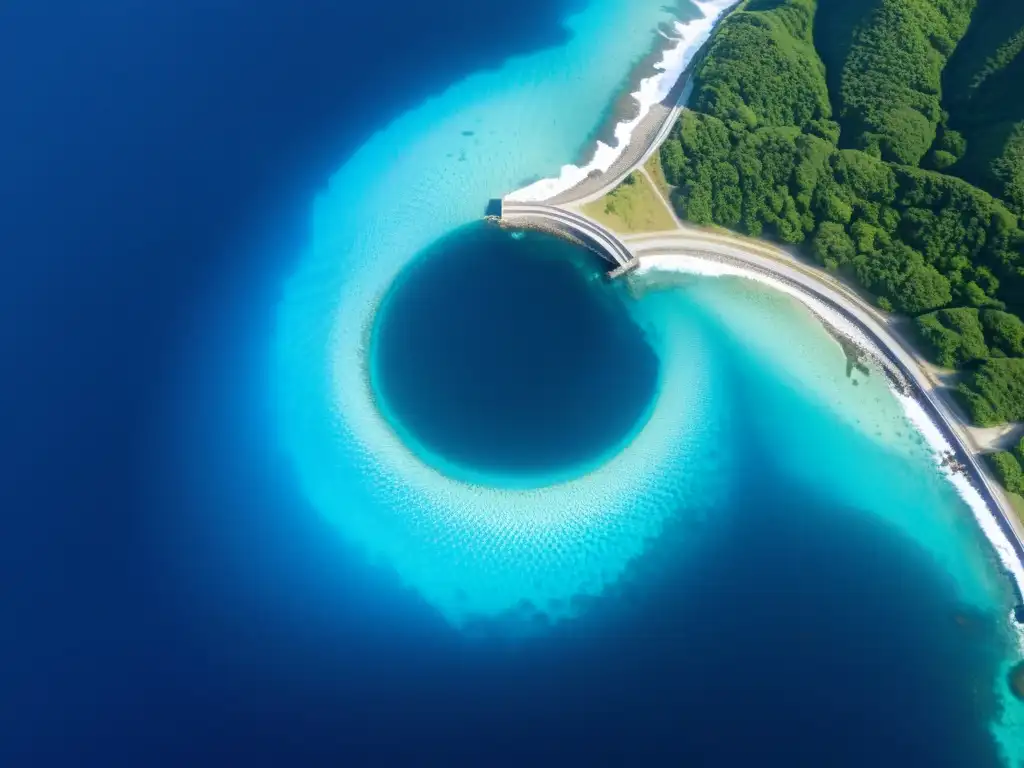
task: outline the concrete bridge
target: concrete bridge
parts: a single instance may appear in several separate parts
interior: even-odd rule
[[[506,199],[501,201],[500,221],[509,225],[548,231],[580,243],[613,265],[612,277],[616,277],[638,266],[638,261],[628,246],[614,234],[595,221],[575,211],[542,203],[511,201]]]

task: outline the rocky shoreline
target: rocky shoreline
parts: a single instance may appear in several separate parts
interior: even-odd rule
[[[970,452],[951,422],[955,416],[943,412],[922,383],[890,347],[890,340],[882,337],[842,303],[779,272],[752,262],[696,248],[687,248],[685,254],[694,258],[729,266],[776,283],[813,301],[802,302],[808,309],[842,345],[845,351],[854,346],[863,358],[882,371],[895,394],[913,402],[937,430],[945,447],[936,446],[939,466],[953,477],[961,478],[976,493],[987,508],[1010,548],[1017,563],[1024,564],[1024,544],[1011,517],[1015,514],[1000,498],[985,475],[980,459]],[[1019,624],[1024,625],[1024,585],[1010,564],[1001,559],[1002,568],[1008,575],[1015,590],[1017,605],[1012,618]],[[814,307],[815,301],[850,325],[852,333],[841,328],[836,322]]]

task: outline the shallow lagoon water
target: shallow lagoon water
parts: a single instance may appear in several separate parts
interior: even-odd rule
[[[659,566],[671,552],[696,564],[721,555],[712,545],[759,507],[793,516],[779,530],[800,530],[807,515],[834,515],[841,537],[852,512],[870,521],[873,533],[913,543],[907,551],[946,588],[948,629],[934,643],[947,651],[958,643],[961,621],[978,628],[979,651],[955,678],[976,709],[957,713],[930,705],[925,680],[952,656],[930,655],[906,704],[919,708],[924,731],[963,717],[963,728],[930,745],[914,735],[907,759],[926,755],[951,765],[993,762],[994,746],[982,736],[990,724],[1007,754],[1015,747],[1014,713],[997,659],[1013,658],[1016,640],[1006,620],[1013,593],[985,539],[878,374],[848,376],[844,353],[807,311],[787,299],[736,281],[668,279],[634,285],[637,295],[570,281],[579,309],[612,298],[621,304],[590,315],[599,327],[559,329],[602,341],[582,349],[615,351],[618,370],[600,357],[544,356],[545,345],[524,345],[517,353],[552,371],[548,408],[572,424],[574,404],[604,420],[584,434],[550,436],[559,424],[516,419],[512,408],[489,426],[484,409],[498,404],[466,401],[483,386],[498,399],[510,379],[494,349],[518,349],[514,335],[491,348],[492,333],[474,312],[476,290],[485,301],[495,276],[518,263],[446,268],[437,251],[483,214],[486,201],[539,177],[552,176],[585,146],[632,63],[649,47],[654,27],[671,16],[661,4],[595,0],[569,22],[569,42],[468,78],[380,131],[337,172],[315,205],[311,241],[280,303],[276,344],[280,430],[307,499],[358,549],[389,570],[457,630],[488,625],[495,631],[557,632],[564,623],[601,621],[603,602],[615,607],[620,590],[659,593]],[[915,601],[922,583],[918,573],[906,595],[879,590],[887,575],[901,572],[883,557],[840,579],[834,600]],[[892,671],[872,670],[850,704],[856,712],[886,693]],[[558,322],[564,310],[550,295],[527,307],[538,327]],[[583,372],[625,391],[571,394]],[[466,323],[478,334],[461,350],[445,344]],[[809,621],[770,591],[758,599],[787,608],[787,622]],[[796,546],[755,524],[769,550]],[[510,238],[496,250],[558,246]],[[805,576],[812,583],[827,562],[808,555]],[[416,288],[433,263],[435,285],[417,298]],[[489,434],[506,431],[502,445],[486,443]],[[552,283],[571,273],[550,265]],[[722,605],[721,612],[742,615],[744,606]],[[452,366],[441,371],[428,370],[437,358]],[[515,275],[526,291],[535,276]],[[505,393],[520,409],[530,401]],[[419,327],[432,314],[437,327]],[[742,631],[725,621],[722,632]]]
[[[678,387],[655,398],[644,426],[621,452],[588,473],[565,482],[522,489],[454,479],[418,459],[381,414],[368,379],[370,341],[377,310],[404,270],[445,236],[483,217],[487,202],[533,178],[554,174],[583,150],[622,87],[625,73],[648,52],[659,26],[675,18],[671,8],[658,4],[601,1],[565,21],[571,35],[565,45],[507,61],[500,70],[472,75],[379,132],[336,173],[314,207],[310,246],[286,287],[280,308],[276,343],[281,434],[309,500],[373,557],[380,558],[454,623],[503,614],[525,605],[551,619],[574,614],[573,599],[600,594],[643,549],[677,505],[709,505],[723,477],[710,469],[719,457],[694,449],[716,420],[704,417],[715,406],[704,366],[692,364],[702,353],[695,341],[689,359],[660,357],[660,377],[672,376]],[[675,457],[687,471],[668,475],[657,466],[666,457]],[[674,418],[658,418],[659,409]]]

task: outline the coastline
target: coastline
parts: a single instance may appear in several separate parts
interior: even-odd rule
[[[944,392],[935,371],[893,319],[879,312],[846,284],[807,268],[800,260],[783,251],[761,258],[752,252],[777,251],[771,243],[734,236],[721,238],[734,246],[733,257],[703,253],[696,249],[666,248],[659,265],[659,254],[644,255],[637,245],[646,235],[624,236],[639,265],[636,276],[656,271],[688,272],[713,276],[733,275],[768,284],[802,301],[844,348],[844,339],[868,356],[885,375],[890,388],[902,405],[905,414],[932,449],[937,465],[971,509],[979,527],[994,549],[1016,590],[1016,605],[1010,617],[1021,649],[1024,653],[1024,523],[984,460],[984,447],[991,447],[993,438],[977,433],[958,404]],[[719,22],[741,3],[694,2],[708,17],[708,5],[716,8],[708,29],[676,76],[671,111],[654,119],[653,111],[665,104],[654,104],[633,124],[623,124],[629,133],[617,156],[607,165],[599,164],[601,146],[588,167],[586,176],[570,186],[542,188],[543,181],[508,195],[509,200],[540,203],[581,214],[583,205],[607,196],[634,170],[647,175],[644,162],[661,148],[689,98],[693,85],[691,74]],[[664,235],[682,237],[692,233],[692,228],[680,220],[663,192],[657,194],[675,220],[677,228]],[[557,181],[563,181],[572,167],[566,167]],[[795,274],[780,275],[779,268]],[[538,192],[556,190],[545,197]]]
[[[971,510],[979,529],[993,548],[1003,571],[1013,583],[1016,601],[1009,617],[1019,650],[1024,652],[1024,537],[1024,525],[973,446],[962,417],[946,404],[913,348],[892,328],[890,319],[842,283],[801,263],[791,254],[764,241],[713,233],[678,221],[676,230],[619,237],[572,206],[557,206],[541,203],[516,203],[511,206],[519,217],[525,209],[536,220],[567,224],[569,231],[580,228],[603,232],[601,247],[609,250],[612,241],[638,264],[628,280],[654,272],[680,272],[713,276],[736,276],[755,280],[798,299],[817,317],[849,357],[849,346],[854,346],[883,372],[887,384],[907,418],[929,447],[936,465]],[[553,226],[553,233],[563,237],[565,227]]]
[[[821,281],[782,262],[719,241],[701,240],[700,235],[683,231],[635,239],[631,245],[641,262],[635,277],[667,272],[699,274],[711,277],[733,276],[753,280],[782,291],[801,302],[833,333],[841,335],[865,353],[884,373],[894,395],[900,402],[908,418],[931,447],[937,465],[971,509],[977,523],[995,551],[1003,569],[1015,586],[1018,603],[1024,600],[1024,526],[966,438],[960,418],[937,396],[930,378],[917,364],[916,354],[906,346],[858,302]],[[946,458],[952,454],[964,468],[964,472],[954,471]],[[1024,633],[1017,631],[1024,649]],[[900,381],[907,383],[907,390],[895,383]]]
[[[642,552],[657,525],[678,510],[677,498],[703,509],[715,476],[698,471],[705,457],[685,450],[701,433],[700,404],[669,397],[655,401],[675,417],[662,419],[657,411],[644,430],[609,462],[570,482],[522,491],[469,485],[449,479],[412,455],[385,423],[365,386],[364,332],[382,295],[415,257],[458,228],[479,220],[486,202],[537,170],[555,170],[578,150],[615,96],[625,74],[651,47],[652,31],[667,18],[663,1],[603,0],[585,5],[585,13],[566,15],[564,44],[506,58],[498,68],[476,71],[377,131],[330,178],[311,206],[311,235],[281,296],[274,342],[276,421],[306,499],[359,550],[373,554],[455,628],[475,617],[499,616],[525,602],[554,622],[573,615],[577,595],[597,595]],[[559,544],[566,556],[540,562],[550,576],[538,580],[529,574],[540,535]],[[577,524],[590,519],[616,541],[601,558],[585,556],[593,529]],[[704,386],[703,373],[679,366],[680,389]],[[691,470],[667,475],[656,468],[675,461]],[[465,560],[462,551],[492,552],[494,557]],[[408,182],[400,200],[395,197],[396,179]],[[608,508],[626,511],[607,520]]]
[[[597,193],[598,197],[615,185],[660,144],[675,121],[679,111],[686,100],[693,63],[719,23],[740,0],[692,0],[702,17],[673,23],[676,38],[669,40],[660,29],[657,36],[667,43],[655,45],[651,53],[638,64],[634,71],[654,71],[640,80],[635,90],[621,94],[611,111],[611,119],[598,128],[594,142],[582,155],[588,159],[579,165],[569,164],[562,167],[557,177],[541,179],[506,195],[507,199],[520,202],[546,202],[550,204],[581,202]],[[641,158],[633,157],[642,146]]]
[[[628,124],[645,117],[642,113],[644,106],[638,97],[645,80],[664,77],[666,88],[674,74],[666,69],[666,59],[680,45],[681,35],[680,30],[690,23],[703,20],[704,15],[699,3],[692,0],[676,0],[676,19],[662,22],[653,35],[650,50],[633,65],[618,90],[618,94],[605,112],[604,117],[581,148],[573,164],[579,167],[587,167],[594,159],[600,144],[619,147],[616,131],[621,124]],[[676,79],[672,91],[677,89],[688,72],[684,71],[674,75]],[[675,104],[679,94],[670,92],[662,102]]]

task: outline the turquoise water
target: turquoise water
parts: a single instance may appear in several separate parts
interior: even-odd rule
[[[309,246],[284,292],[278,314],[276,374],[281,436],[307,498],[357,548],[389,570],[456,628],[488,620],[546,628],[600,610],[602,596],[633,580],[665,531],[694,530],[678,547],[679,556],[700,558],[700,542],[742,515],[757,515],[755,483],[766,483],[764,499],[785,498],[784,487],[816,500],[815,514],[855,510],[924,552],[955,604],[1001,626],[997,651],[1007,662],[1016,654],[1007,616],[1013,598],[1010,585],[966,506],[938,471],[932,454],[878,374],[848,373],[843,351],[805,309],[789,298],[737,278],[645,277],[635,282],[632,294],[603,287],[580,264],[549,273],[566,287],[565,307],[552,294],[526,304],[539,328],[589,306],[599,343],[574,372],[625,389],[618,399],[601,390],[572,397],[580,382],[559,376],[546,409],[582,408],[562,425],[567,431],[586,412],[601,420],[586,435],[545,433],[559,423],[516,418],[529,401],[510,391],[480,402],[478,412],[458,410],[475,391],[465,376],[496,379],[503,373],[499,358],[473,372],[471,348],[444,347],[477,302],[494,310],[476,315],[478,339],[493,338],[506,309],[486,294],[503,265],[480,271],[448,261],[458,232],[482,217],[487,201],[557,170],[580,155],[634,63],[648,51],[657,25],[674,18],[661,1],[593,0],[568,21],[566,43],[468,77],[376,133],[335,175],[315,202]],[[1000,676],[991,674],[986,697],[1007,706],[993,727],[1006,751],[1014,748],[1016,712]],[[487,258],[560,246],[512,239],[474,250],[466,258]],[[584,330],[581,326],[522,350],[548,350],[552,370]],[[445,358],[445,375],[410,383],[411,371]],[[855,574],[845,599],[914,600],[898,592],[858,595]],[[417,269],[432,271],[436,286],[416,295]],[[412,334],[432,314],[445,333]],[[506,300],[538,289],[527,276]],[[504,418],[486,421],[487,411],[508,404]],[[615,353],[618,369],[596,351]],[[488,444],[487,436],[501,433],[503,445]],[[451,300],[479,289],[472,302]]]
[[[500,70],[472,75],[379,132],[338,171],[315,204],[310,247],[286,290],[279,312],[279,387],[283,435],[309,499],[373,556],[381,558],[452,622],[502,614],[526,603],[552,619],[572,614],[571,600],[583,595],[598,595],[645,546],[678,504],[708,505],[723,482],[713,457],[697,450],[717,422],[708,416],[714,402],[696,340],[686,366],[661,361],[660,374],[681,386],[673,397],[663,390],[654,403],[647,424],[624,451],[589,474],[564,483],[519,491],[459,482],[418,459],[380,414],[368,382],[368,352],[375,310],[406,265],[440,238],[483,216],[487,202],[535,178],[552,175],[582,152],[633,66],[650,50],[658,26],[675,18],[664,4],[600,1],[567,20],[567,44],[506,62]],[[676,460],[685,471],[671,475],[657,470],[657,462]]]

